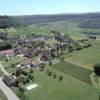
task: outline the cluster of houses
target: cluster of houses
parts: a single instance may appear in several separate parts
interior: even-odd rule
[[[25,59],[24,61],[20,63],[15,65],[15,67],[18,69],[16,71],[9,75],[4,75],[3,80],[4,81],[6,85],[10,87],[15,86],[19,87],[20,85],[23,86],[27,83],[29,83],[31,80],[33,83],[34,79],[34,78],[31,74],[34,70],[39,69],[39,67],[42,63],[36,60],[29,59]]]
[[[63,35],[57,34],[53,35],[52,36],[52,37],[37,35],[33,35],[30,37],[19,38],[15,37],[9,38],[11,39],[7,38],[8,39],[10,40],[6,40],[11,42],[12,44],[12,48],[10,49],[0,51],[0,56],[12,57],[19,56],[27,58],[22,62],[16,65],[16,67],[18,70],[10,76],[5,75],[3,79],[4,82],[9,86],[16,85],[17,83],[21,83],[25,84],[25,83],[28,79],[29,77],[26,75],[31,71],[35,69],[38,69],[40,65],[44,62],[46,62],[58,57],[60,55],[64,54],[64,52],[68,52],[70,49],[70,51],[72,50],[72,46],[76,47],[78,48],[80,43],[83,44],[81,43],[85,44],[88,43],[88,39],[83,39],[76,41],[69,37],[70,36],[66,37]],[[54,40],[59,41],[53,44],[49,44],[49,43],[47,44],[48,39],[52,39],[50,38],[54,38]],[[32,59],[35,57],[40,58],[36,60],[34,60]],[[10,41],[14,41],[15,42],[12,42]],[[16,75],[17,74],[19,75]]]

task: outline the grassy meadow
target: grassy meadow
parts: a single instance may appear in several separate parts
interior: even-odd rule
[[[98,40],[94,42],[92,47],[88,48],[85,48],[79,51],[75,51],[70,55],[72,56],[65,55],[65,59],[66,61],[69,60],[75,62],[75,63],[84,65],[86,68],[93,69],[94,64],[99,63],[100,63],[100,40]]]
[[[90,70],[83,68],[79,66],[77,66],[67,62],[62,62],[64,63],[60,63],[56,64],[53,66],[52,67],[57,69],[69,75],[82,81],[87,83],[91,84],[90,76],[91,72]]]
[[[95,89],[90,85],[68,75],[67,74],[60,71],[52,67],[47,66],[45,71],[35,71],[34,74],[35,79],[35,83],[38,84],[38,88],[37,86],[36,88],[29,91],[25,91],[25,93],[22,97],[21,95],[21,100],[98,100],[98,94],[96,89]],[[52,72],[53,75],[55,73],[57,77],[54,80],[53,76],[48,76],[46,72],[46,70],[48,70]],[[63,76],[63,80],[61,81],[59,81],[59,76],[61,75]]]

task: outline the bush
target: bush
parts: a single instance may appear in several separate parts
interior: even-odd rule
[[[94,71],[96,74],[96,75],[100,76],[100,63],[96,64],[94,66]]]
[[[64,62],[64,56],[63,56],[61,57],[60,58],[61,62]]]
[[[30,74],[29,73],[28,78],[33,81],[34,81],[34,76]]]
[[[48,76],[52,76],[52,72],[49,71],[48,74]]]
[[[59,76],[59,80],[62,81],[63,80],[63,76]]]
[[[30,72],[30,73],[34,73],[34,71],[31,67]]]
[[[52,66],[52,61],[49,61],[49,66]]]
[[[40,71],[44,71],[45,67],[45,64],[41,64],[40,67]]]
[[[57,76],[56,74],[53,74],[53,77],[54,79],[58,77]]]

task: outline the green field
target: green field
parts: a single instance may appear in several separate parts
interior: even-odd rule
[[[90,85],[83,82],[68,75],[62,72],[51,67],[46,68],[53,72],[51,73],[56,73],[57,77],[56,79],[53,79],[53,76],[48,76],[46,73],[46,71],[40,72],[42,71],[36,71],[34,72],[35,82],[36,83],[38,84],[38,87],[32,90],[28,91],[26,91],[24,96],[22,100],[98,100],[98,97],[97,90],[95,89]],[[63,75],[64,78],[63,81],[59,81],[58,79],[60,75]],[[22,96],[21,97],[22,99]]]
[[[85,66],[90,69],[93,69],[93,65],[97,63],[100,63],[100,40],[97,41],[96,40],[92,47],[88,48],[84,48],[83,50],[73,52],[71,56],[70,57],[67,55],[65,56],[65,60],[69,60],[79,64],[81,64]]]
[[[60,63],[56,64],[53,66],[52,67],[57,69],[71,76],[80,80],[88,83],[91,84],[90,76],[89,76],[91,73],[91,71],[87,69],[77,66],[67,62],[62,62],[64,63]]]
[[[0,100],[7,100],[7,99],[4,94],[3,94],[1,90],[0,91]]]
[[[83,30],[77,26],[77,23],[70,22],[64,21],[59,21],[57,22],[52,22],[44,24],[34,24],[27,27],[21,27],[14,29],[16,28],[10,28],[5,31],[9,32],[7,33],[13,35],[18,35],[23,36],[28,35],[28,36],[34,33],[35,34],[49,35],[51,30],[61,31],[59,32],[63,33],[68,34],[72,37],[76,39],[80,38],[84,38],[87,37],[83,34],[80,34]],[[0,29],[0,32],[4,31],[3,32],[6,30]]]

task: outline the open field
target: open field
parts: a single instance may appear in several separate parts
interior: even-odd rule
[[[89,76],[91,73],[91,71],[87,69],[83,68],[79,66],[77,66],[67,62],[62,62],[64,63],[59,63],[52,66],[52,67],[57,69],[73,77],[85,82],[91,84],[90,76]]]
[[[28,91],[25,92],[24,97],[20,100],[98,100],[98,97],[97,90],[95,89],[90,85],[83,82],[68,75],[62,72],[51,67],[46,68],[52,72],[52,73],[56,73],[57,77],[56,79],[53,79],[53,76],[48,76],[46,73],[46,71],[35,71],[34,74],[35,79],[35,83],[38,84],[38,87],[32,90]],[[59,79],[58,79],[60,75],[63,75],[64,78],[63,81],[59,81]]]
[[[66,61],[69,60],[79,64],[81,64],[87,67],[88,68],[93,69],[93,65],[97,63],[100,63],[100,40],[97,41],[96,40],[92,47],[88,48],[84,48],[83,50],[78,51],[74,51],[71,56],[66,55],[65,58]]]

